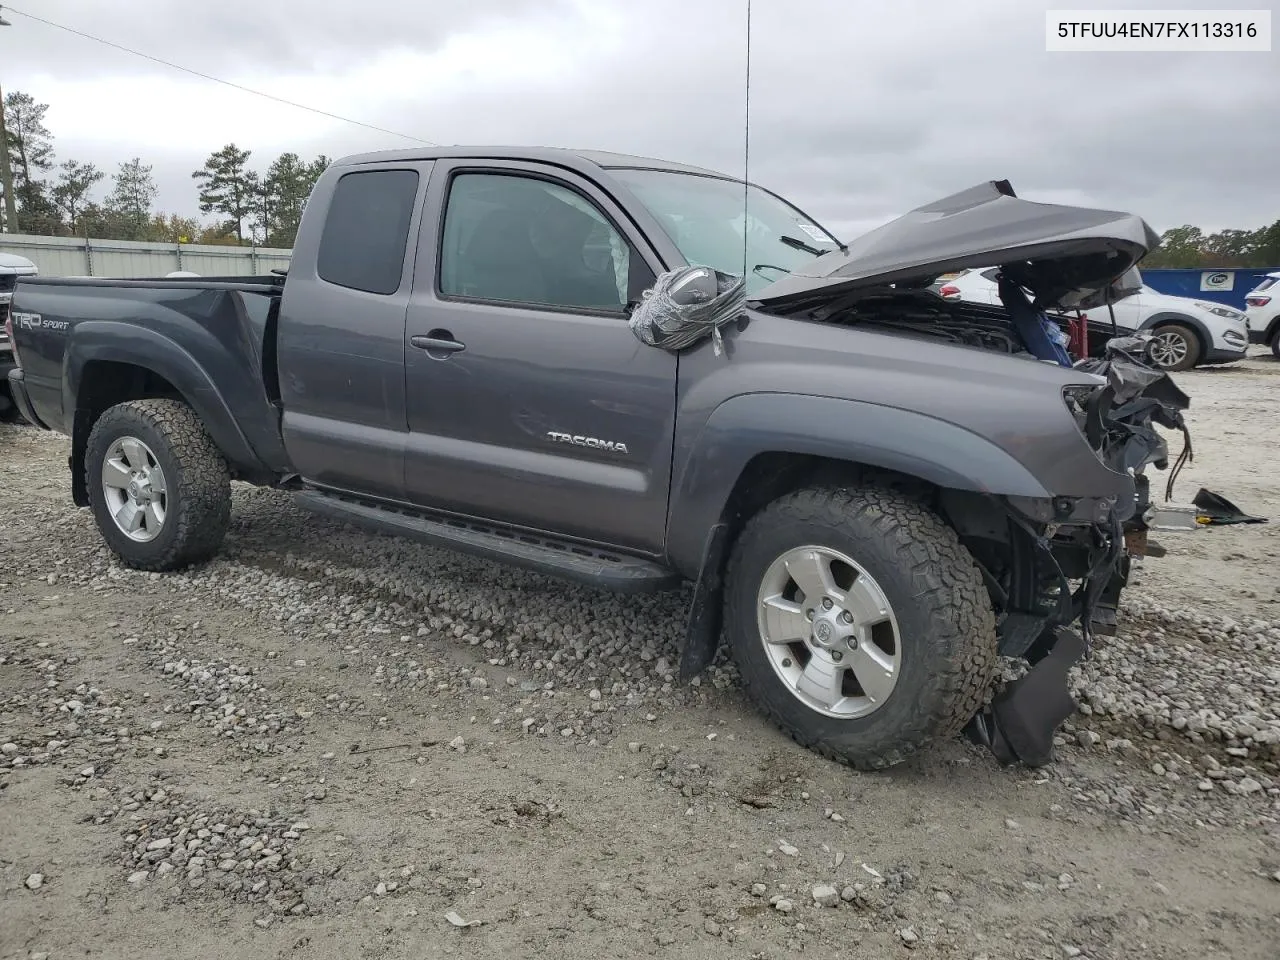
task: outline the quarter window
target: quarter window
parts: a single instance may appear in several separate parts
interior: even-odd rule
[[[317,267],[320,278],[330,283],[375,294],[394,294],[400,286],[418,183],[418,172],[411,170],[381,170],[345,174],[336,184],[321,236]]]
[[[440,291],[446,296],[567,308],[621,311],[627,303],[630,246],[595,205],[572,190],[547,181],[525,176],[468,173],[456,176],[451,185],[446,211],[440,266]]]

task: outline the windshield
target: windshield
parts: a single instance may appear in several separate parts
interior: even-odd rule
[[[665,171],[618,169],[610,172],[628,187],[662,225],[677,248],[690,264],[706,266],[741,277],[744,267],[744,198],[746,202],[748,233],[746,245],[747,293],[748,297],[790,272],[839,247],[835,238],[788,203],[755,186],[749,187],[745,198],[742,182],[690,174]]]

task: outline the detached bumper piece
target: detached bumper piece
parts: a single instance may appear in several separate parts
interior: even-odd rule
[[[1044,766],[1052,761],[1055,731],[1079,706],[1069,692],[1068,673],[1085,653],[1085,643],[1080,634],[1066,627],[1057,627],[1054,631],[1056,641],[1045,656],[1036,662],[1026,674],[1011,683],[994,698],[990,707],[974,717],[965,728],[966,735],[973,741],[989,748],[1002,764],[1020,763],[1032,767]]]
[[[1246,514],[1232,502],[1221,495],[1201,487],[1193,500],[1196,511],[1195,521],[1197,525],[1222,525],[1267,523],[1269,519]]]
[[[1106,522],[1061,528],[1052,536],[1012,517],[1008,555],[1005,569],[991,578],[1004,611],[998,623],[1002,656],[1025,659],[1030,666],[1026,674],[1006,686],[987,707],[971,719],[963,732],[969,739],[990,749],[1000,763],[1040,767],[1053,761],[1054,736],[1059,726],[1078,709],[1069,685],[1069,670],[1088,653],[1093,637],[1114,634],[1120,595],[1127,583],[1130,570],[1131,531],[1124,531],[1119,510],[1113,506]]]

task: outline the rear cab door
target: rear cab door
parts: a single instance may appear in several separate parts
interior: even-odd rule
[[[629,329],[626,310],[662,269],[662,262],[620,206],[596,183],[564,168],[536,162],[467,159],[438,161],[428,191],[404,339],[408,432],[404,483],[411,503],[659,556],[664,546],[676,402],[677,356],[642,344]]]
[[[404,454],[407,426],[404,381],[405,320],[415,262],[416,238],[433,160],[330,167],[308,201],[281,303],[277,342],[277,363],[283,412],[282,433],[291,464],[304,479],[320,486],[403,500]]]

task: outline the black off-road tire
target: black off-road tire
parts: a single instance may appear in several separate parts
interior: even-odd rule
[[[1280,326],[1277,326],[1277,328],[1270,338],[1270,348],[1274,357],[1278,360],[1280,360]]]
[[[86,481],[92,511],[103,539],[121,561],[132,568],[149,571],[173,571],[210,559],[219,549],[230,521],[230,479],[227,463],[193,410],[183,402],[169,399],[147,399],[126,401],[108,409],[97,420],[88,439],[85,461]],[[150,447],[165,476],[167,492],[166,517],[158,535],[150,542],[134,542],[117,527],[107,506],[102,481],[103,462],[113,442],[124,436],[136,437]]]
[[[980,708],[993,683],[998,660],[995,621],[989,596],[978,568],[952,528],[925,506],[899,493],[880,489],[810,488],[787,494],[750,518],[730,553],[725,596],[725,632],[746,692],[764,713],[801,745],[862,770],[881,770],[903,761],[934,740],[955,735]],[[758,628],[756,605],[759,587],[770,564],[788,551],[807,544],[830,547],[856,561],[876,580],[891,604],[900,630],[901,674],[884,704],[867,716],[844,719],[831,717],[809,708],[792,693],[770,664]]]
[[[1192,369],[1199,363],[1202,353],[1202,347],[1200,339],[1195,330],[1186,325],[1178,323],[1164,323],[1153,330],[1154,334],[1159,335],[1168,333],[1177,334],[1187,343],[1187,352],[1180,362],[1161,368],[1168,372],[1179,372]]]

